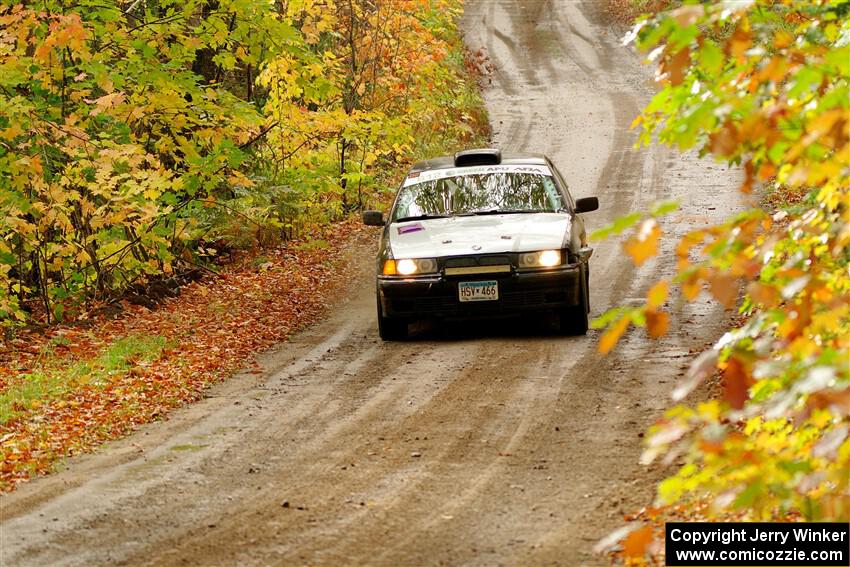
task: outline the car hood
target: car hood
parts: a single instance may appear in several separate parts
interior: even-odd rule
[[[533,213],[529,214],[518,214],[454,217],[395,223],[388,228],[388,237],[393,258],[418,258],[531,251],[561,248],[570,229],[570,215],[557,213]]]

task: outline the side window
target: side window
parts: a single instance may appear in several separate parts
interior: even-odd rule
[[[549,208],[541,207],[545,210],[559,211],[565,209],[566,202],[558,188],[557,184],[552,177],[544,176],[546,177],[541,177],[546,199],[548,202]]]
[[[567,201],[568,206],[571,210],[575,210],[575,202],[569,190],[568,185],[560,172],[554,165],[550,160],[549,165],[551,169],[555,174],[561,187],[562,187]]]

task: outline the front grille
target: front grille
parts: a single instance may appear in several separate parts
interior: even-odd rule
[[[493,255],[476,255],[462,256],[447,258],[442,261],[442,267],[447,268],[482,266],[509,265],[515,264],[510,255],[502,254],[497,254]]]
[[[449,277],[454,276],[463,276],[485,274],[492,274],[501,273],[499,274],[511,273],[512,267],[508,264],[502,264],[498,265],[471,266],[461,267],[446,267],[444,270],[444,274]]]

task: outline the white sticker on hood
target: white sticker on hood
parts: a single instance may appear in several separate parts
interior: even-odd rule
[[[475,175],[502,173],[517,173],[534,174],[548,176],[552,176],[551,170],[545,165],[529,165],[498,165],[478,166],[432,170],[420,172],[413,172],[407,177],[404,183],[404,187],[445,178]]]

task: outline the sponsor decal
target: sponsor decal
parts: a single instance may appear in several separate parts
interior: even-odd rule
[[[405,225],[398,227],[397,231],[399,235],[411,233],[425,230],[424,226],[419,222],[411,224]]]
[[[459,177],[471,175],[480,175],[504,173],[520,173],[552,176],[551,170],[546,165],[491,165],[487,166],[479,166],[443,169],[411,173],[405,180],[404,187],[426,182],[453,177]]]

